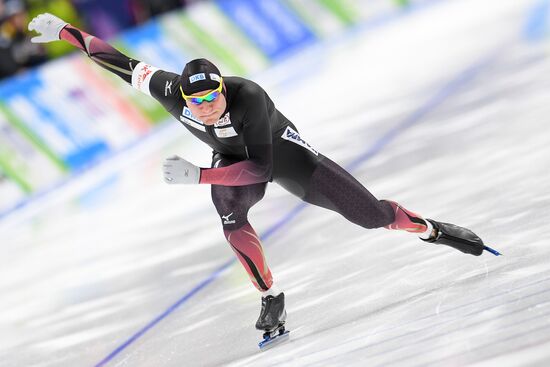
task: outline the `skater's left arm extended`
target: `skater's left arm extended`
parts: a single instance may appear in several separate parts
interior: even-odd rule
[[[29,24],[28,29],[31,31],[35,31],[40,34],[30,40],[34,43],[42,43],[53,42],[59,40],[65,40],[85,53],[89,58],[102,67],[118,76],[128,83],[132,85],[132,75],[134,70],[140,62],[129,57],[117,50],[106,42],[77,28],[72,26],[54,15],[47,13],[36,16]]]

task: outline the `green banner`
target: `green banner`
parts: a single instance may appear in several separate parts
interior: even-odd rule
[[[19,186],[23,192],[28,194],[35,191],[50,185],[65,175],[66,168],[62,162],[24,125],[19,120],[7,107],[0,103],[0,169],[8,178]]]

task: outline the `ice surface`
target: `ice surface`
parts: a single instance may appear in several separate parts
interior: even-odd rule
[[[550,45],[547,38],[529,42],[524,36],[529,13],[539,1],[516,0],[444,1],[374,28],[364,28],[310,50],[255,78],[267,88],[281,110],[296,123],[306,141],[346,167],[353,163],[353,172],[377,197],[393,199],[423,215],[468,226],[505,256],[468,256],[448,248],[424,244],[409,234],[358,228],[332,212],[308,206],[287,222],[283,220],[300,201],[271,184],[265,199],[251,210],[251,223],[263,235],[280,222],[263,245],[278,286],[286,291],[290,341],[262,353],[256,346],[262,335],[253,328],[260,306],[259,296],[238,263],[212,278],[212,274],[234,257],[222,234],[208,186],[176,187],[163,184],[160,171],[163,157],[176,153],[206,167],[210,152],[173,123],[141,145],[0,223],[0,366],[94,366],[105,360],[107,366],[387,366],[550,366],[550,189]],[[212,281],[188,298],[181,299],[208,278]],[[152,326],[136,338],[126,342],[147,325]]]

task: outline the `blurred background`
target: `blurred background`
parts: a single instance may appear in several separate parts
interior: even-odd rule
[[[249,76],[257,74],[327,37],[334,37],[367,21],[372,22],[428,1],[388,0],[358,1],[307,0],[261,1],[139,0],[0,0],[0,172],[0,219],[11,210],[25,204],[27,199],[54,188],[62,182],[137,141],[169,117],[159,106],[138,95],[82,57],[67,56],[76,50],[66,42],[31,44],[27,24],[37,14],[49,11],[70,23],[112,43],[123,52],[164,69],[179,72],[188,60],[197,57],[207,57],[218,63],[226,74]]]
[[[546,242],[550,234],[550,0],[27,0],[0,0],[0,366],[258,366],[392,365],[413,366],[550,366],[550,248]],[[259,333],[253,328],[260,306],[259,297],[226,242],[207,185],[173,186],[162,182],[162,159],[176,153],[203,167],[210,164],[210,149],[192,137],[157,102],[108,73],[63,41],[40,46],[29,43],[28,21],[45,10],[109,42],[128,56],[178,74],[190,59],[206,56],[217,64],[224,75],[239,75],[255,80],[266,89],[278,108],[297,125],[304,140],[349,170],[378,197],[392,199],[423,215],[469,227],[505,256],[468,256],[443,246],[429,246],[407,234],[359,228],[327,210],[306,206],[276,185],[269,185],[265,198],[251,210],[251,222],[261,236],[272,272],[288,299],[290,342],[265,353],[258,353]]]

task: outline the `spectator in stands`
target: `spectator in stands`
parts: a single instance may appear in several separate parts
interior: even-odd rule
[[[84,21],[92,32],[102,38],[107,39],[111,38],[124,29],[131,27],[135,24],[130,6],[131,0],[124,1],[102,0],[72,0],[73,5],[75,6],[78,12],[84,19]]]
[[[130,0],[131,8],[133,15],[136,24],[140,24],[157,15],[181,8],[191,1],[185,0]]]
[[[19,0],[10,0],[8,1],[0,0],[0,78],[4,78],[12,75],[26,68],[38,65],[46,61],[47,57],[44,47],[31,43],[27,31],[28,15],[24,3]]]

